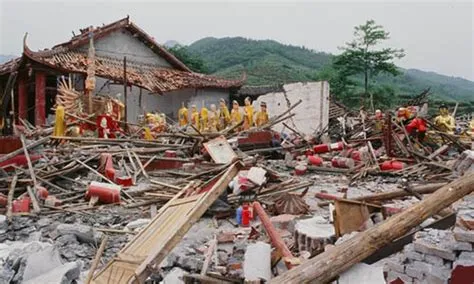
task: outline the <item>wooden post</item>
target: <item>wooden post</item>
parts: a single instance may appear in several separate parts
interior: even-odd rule
[[[27,161],[28,166],[30,175],[33,181],[34,188],[33,191],[35,194],[38,186],[38,184],[36,178],[36,177],[28,151],[26,147],[26,145],[25,140],[23,135],[21,135],[20,138],[25,156]]]
[[[27,101],[27,81],[24,75],[19,75],[18,84],[18,118],[25,119],[27,118],[27,108],[28,110]]]
[[[46,120],[45,105],[46,78],[46,74],[45,73],[40,71],[36,71],[35,74],[35,125],[36,127],[45,125]]]
[[[474,173],[457,179],[438,190],[430,196],[406,210],[369,229],[305,262],[299,266],[271,280],[270,283],[305,283],[311,281],[317,283],[326,283],[330,281],[353,265],[361,261],[389,243],[410,231],[414,227],[420,224],[425,220],[458,200],[474,191]]]
[[[18,178],[17,175],[14,175],[8,192],[7,207],[7,214],[8,222],[11,223],[12,219],[13,212],[12,211],[13,202],[14,194],[15,189]]]
[[[123,75],[124,97],[124,104],[125,110],[124,108],[124,113],[125,119],[124,117],[125,125],[125,130],[127,130],[128,126],[127,124],[128,120],[128,110],[127,103],[128,105],[127,96],[127,68],[126,70],[127,62],[126,57],[125,55],[123,62],[123,67],[124,65],[123,71]]]
[[[287,268],[290,269],[293,267],[291,261],[294,257],[273,225],[270,219],[258,201],[253,202],[253,208],[256,213],[259,217],[267,233],[271,240],[273,245],[280,251],[282,256],[284,257],[284,261]]]

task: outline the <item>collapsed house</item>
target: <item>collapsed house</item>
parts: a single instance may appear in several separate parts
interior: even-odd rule
[[[72,37],[69,41],[58,44],[47,50],[33,51],[28,47],[26,34],[25,36],[22,56],[0,65],[0,90],[5,89],[9,74],[17,72],[17,83],[14,89],[14,109],[19,118],[26,119],[35,126],[45,126],[48,115],[55,113],[52,111],[57,93],[58,76],[71,76],[75,90],[84,91],[88,62],[88,49],[92,38],[95,51],[95,74],[97,78],[93,94],[106,95],[116,98],[117,94],[122,94],[118,98],[127,105],[127,121],[135,124],[138,116],[146,112],[158,111],[174,118],[182,102],[188,105],[217,104],[221,98],[229,101],[231,93],[237,91],[243,84],[244,80],[226,80],[193,72],[127,17],[107,25],[81,29],[79,34]],[[126,103],[124,97],[127,92]],[[123,90],[126,84],[127,90]]]

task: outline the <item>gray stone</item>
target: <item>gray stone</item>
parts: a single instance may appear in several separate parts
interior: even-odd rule
[[[173,284],[184,283],[183,279],[182,277],[188,273],[184,270],[178,267],[174,267],[168,274],[167,273],[163,280],[163,284]]]
[[[407,284],[412,283],[413,283],[413,278],[405,274],[400,273],[393,271],[389,271],[387,274],[387,282],[389,283],[397,279],[398,278]]]
[[[451,270],[443,266],[435,266],[431,264],[425,263],[426,262],[415,261],[412,267],[417,269],[421,271],[426,275],[433,275],[438,277],[441,278],[449,279],[449,278],[451,274]]]
[[[26,266],[23,275],[23,281],[27,281],[34,278],[46,273],[49,271],[54,269],[62,265],[61,259],[59,253],[57,249],[51,246],[46,248],[43,250],[32,254],[27,257],[26,262]]]
[[[229,258],[229,255],[225,252],[220,251],[217,253],[219,264],[224,265],[226,265]]]
[[[24,282],[22,283],[24,284],[53,283],[69,284],[78,279],[80,275],[82,264],[79,260],[76,262],[71,262],[64,264],[49,271],[34,278]]]
[[[375,284],[380,283],[380,284],[385,283],[382,267],[374,265],[370,265],[363,263],[358,263],[353,265],[350,269],[341,274],[339,277],[338,283],[341,284],[364,283],[371,283]]]
[[[427,255],[424,256],[424,261],[430,264],[432,264],[438,266],[443,266],[444,262],[443,258],[436,256],[427,254]]]
[[[407,265],[405,269],[405,273],[409,276],[420,280],[423,279],[424,275],[423,272],[416,268],[410,265]]]
[[[434,246],[417,240],[414,244],[414,247],[417,252],[427,254],[438,256],[442,258],[454,261],[456,257],[456,255],[452,250],[444,249],[437,247]]]
[[[95,237],[97,236],[94,231],[92,227],[85,225],[79,224],[75,223],[77,224],[59,224],[56,229],[57,235],[60,236],[65,235],[69,235],[71,234],[75,236],[79,242],[86,243],[90,243],[95,244],[97,240],[96,239]]]
[[[271,278],[271,247],[269,244],[262,242],[256,242],[258,243],[248,245],[247,250],[245,253],[245,258],[243,266],[245,280],[250,281],[257,281],[261,279],[268,282]]]
[[[152,219],[145,218],[141,218],[143,219],[138,219],[128,223],[126,226],[127,229],[132,230],[138,229],[143,227],[149,224],[151,220]]]
[[[463,242],[469,242],[474,243],[474,230],[465,230],[459,227],[455,227],[453,231],[455,239],[458,241]]]
[[[459,265],[464,266],[474,266],[474,252],[462,252],[459,256],[457,260],[453,263],[453,268],[454,268]]]
[[[8,227],[7,217],[4,215],[0,215],[0,229],[7,229]]]
[[[388,271],[390,270],[402,273],[406,272],[405,271],[405,267],[403,264],[399,263],[394,260],[387,260],[384,265],[384,270]]]

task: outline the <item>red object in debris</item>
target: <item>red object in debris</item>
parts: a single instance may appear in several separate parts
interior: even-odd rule
[[[306,173],[307,169],[307,167],[303,165],[299,165],[295,167],[295,174],[298,175],[304,175]]]
[[[39,186],[38,185],[36,193],[37,197],[41,200],[43,200],[47,199],[47,198],[49,194],[48,190],[45,187]]]
[[[327,194],[329,193],[318,192],[320,193],[315,193],[315,197],[320,199],[331,200],[337,200],[341,198],[341,197],[335,195]]]
[[[332,166],[338,168],[353,168],[355,164],[354,160],[352,158],[338,157],[334,157],[331,161]]]
[[[2,162],[0,162],[0,168],[4,168],[6,170],[13,170],[13,167],[10,166],[15,165],[19,167],[27,166],[27,160],[25,155],[17,155],[17,156]],[[32,155],[30,154],[31,163],[32,162],[34,162],[38,160],[43,156],[39,155]]]
[[[108,179],[113,180],[115,179],[115,172],[116,172],[113,166],[113,162],[112,155],[109,153],[102,153],[100,157],[100,167],[101,171]]]
[[[361,155],[360,151],[359,151],[356,150],[352,151],[350,156],[353,160],[357,161],[361,161]]]
[[[176,151],[170,150],[166,150],[164,154],[164,157],[171,158],[176,158],[177,156],[177,155]]]
[[[30,211],[30,202],[31,202],[30,198],[21,198],[23,199],[15,200],[13,202],[12,207],[12,211],[13,213],[28,212]]]
[[[241,225],[245,227],[248,227],[250,224],[251,216],[251,212],[248,204],[244,204],[242,207],[242,221]]]
[[[6,195],[1,193],[0,194],[0,206],[2,207],[6,207],[8,202],[8,199]]]
[[[308,149],[305,151],[305,155],[307,156],[311,156],[315,154],[314,153],[312,149]]]
[[[381,170],[384,171],[400,170],[404,168],[405,166],[405,164],[399,161],[393,160],[395,161],[386,161],[381,164],[380,167]]]
[[[344,149],[344,143],[342,142],[335,142],[337,143],[326,144],[322,144],[314,146],[313,149],[315,153],[326,153],[332,151],[340,151]]]
[[[101,138],[115,138],[115,133],[117,130],[116,124],[111,116],[107,114],[97,116],[96,124],[98,132],[98,137]]]
[[[52,196],[48,196],[45,201],[45,205],[53,207],[61,206],[62,205],[62,201],[54,196],[50,195]]]
[[[119,203],[120,201],[120,195],[121,187],[117,185],[110,184],[92,181],[87,190],[86,195],[86,199],[88,199],[92,196],[98,196],[100,202],[109,204],[110,203]]]
[[[132,186],[133,184],[133,182],[132,177],[128,176],[125,176],[121,177],[117,177],[115,181],[118,184],[124,186]]]
[[[308,161],[310,165],[319,166],[321,166],[323,162],[323,159],[321,157],[314,155],[310,155],[312,156],[308,156]]]

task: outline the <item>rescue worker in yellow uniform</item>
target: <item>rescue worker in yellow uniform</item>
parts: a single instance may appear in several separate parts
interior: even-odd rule
[[[269,116],[267,110],[267,106],[265,102],[261,102],[260,107],[260,111],[256,113],[256,118],[255,122],[258,127],[266,124],[269,120]]]
[[[231,125],[234,126],[238,124],[242,121],[242,116],[240,111],[240,107],[237,101],[235,99],[233,102],[233,107],[231,113]]]
[[[178,122],[180,127],[183,127],[187,125],[188,123],[188,110],[185,106],[183,101],[180,110],[179,108],[178,115]]]
[[[254,110],[250,97],[246,97],[245,101],[244,114],[244,123],[243,128],[246,130],[252,127],[253,126],[253,122]]]
[[[225,101],[224,99],[220,99],[220,104],[219,119],[219,123],[218,130],[222,130],[224,129],[230,124],[231,120],[230,114]]]
[[[215,104],[211,104],[209,113],[208,114],[208,126],[209,132],[216,132],[218,128],[219,119],[219,115]]]
[[[435,118],[434,122],[437,127],[442,131],[448,133],[453,134],[455,127],[455,121],[453,117],[449,114],[447,106],[443,104],[439,108],[439,115]]]
[[[195,128],[199,130],[200,128],[199,123],[200,125],[199,116],[199,112],[197,110],[196,105],[192,105],[191,110],[191,123]]]
[[[203,101],[202,107],[200,113],[200,131],[203,132],[207,132],[208,130],[208,110],[205,106]]]

